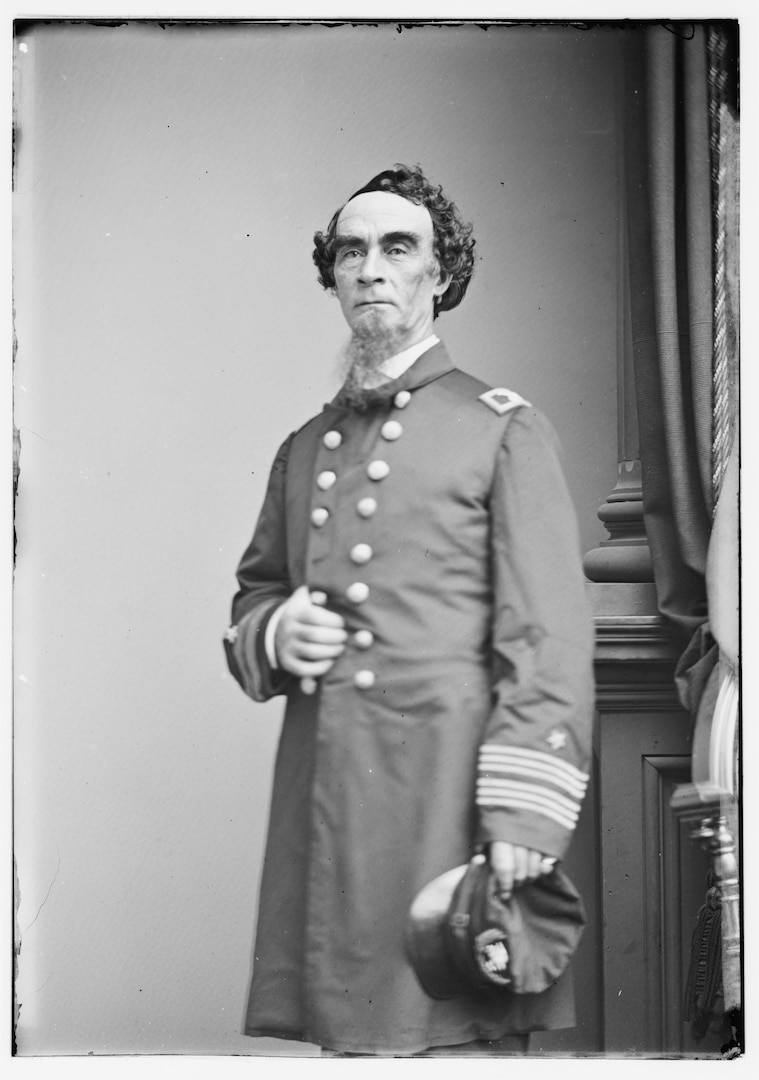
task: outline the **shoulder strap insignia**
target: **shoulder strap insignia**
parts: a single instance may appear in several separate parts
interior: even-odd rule
[[[500,387],[488,390],[479,396],[479,399],[499,415],[503,415],[511,410],[521,406],[525,406],[530,407],[530,403],[523,398],[518,393],[504,388]]]

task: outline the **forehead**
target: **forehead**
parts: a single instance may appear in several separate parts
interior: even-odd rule
[[[337,235],[378,234],[399,231],[408,231],[431,239],[433,234],[432,220],[426,207],[418,205],[398,195],[385,192],[367,192],[353,198],[343,208],[339,216],[336,229]]]

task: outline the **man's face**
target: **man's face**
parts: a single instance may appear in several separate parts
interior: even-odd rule
[[[428,210],[397,195],[383,192],[368,192],[355,197],[342,210],[337,223],[334,273],[337,295],[344,315],[354,334],[361,336],[388,336],[400,351],[420,341],[431,334],[433,318],[433,300],[447,290],[448,275],[442,275],[433,253],[433,225]]]

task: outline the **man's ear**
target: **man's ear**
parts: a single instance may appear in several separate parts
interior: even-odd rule
[[[437,280],[434,290],[434,295],[440,297],[445,293],[451,283],[452,277],[451,273],[443,270],[438,267]]]

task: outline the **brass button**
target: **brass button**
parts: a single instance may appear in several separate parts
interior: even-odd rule
[[[373,555],[373,551],[370,545],[365,543],[358,543],[350,550],[350,557],[352,562],[359,565],[364,564],[370,561]]]
[[[352,603],[359,604],[364,602],[369,597],[369,586],[362,582],[353,582],[346,590],[346,596]]]
[[[369,670],[360,670],[355,673],[353,681],[355,686],[360,689],[369,689],[375,684],[375,673]]]
[[[362,629],[355,632],[353,636],[353,640],[356,647],[363,650],[370,648],[374,643],[374,636],[372,632],[366,629]]]
[[[369,478],[375,481],[380,481],[387,477],[390,471],[388,463],[381,459],[377,459],[370,462],[367,467],[367,474]]]
[[[326,508],[320,507],[312,509],[311,516],[311,522],[315,527],[320,528],[325,524],[329,517],[329,512]]]
[[[382,425],[381,432],[382,437],[387,441],[394,441],[400,438],[403,432],[403,428],[400,422],[396,420],[389,420]]]
[[[359,515],[364,518],[369,518],[373,516],[378,507],[377,501],[371,497],[365,497],[358,502],[356,508]]]
[[[342,436],[340,432],[336,430],[330,430],[323,435],[323,442],[326,447],[331,450],[337,449],[341,444],[342,440]]]
[[[411,393],[406,390],[401,390],[395,395],[394,404],[397,408],[402,409],[407,406],[411,398]]]
[[[335,472],[327,470],[322,472],[317,476],[316,481],[317,485],[321,490],[326,491],[330,489],[335,483],[337,478]]]

